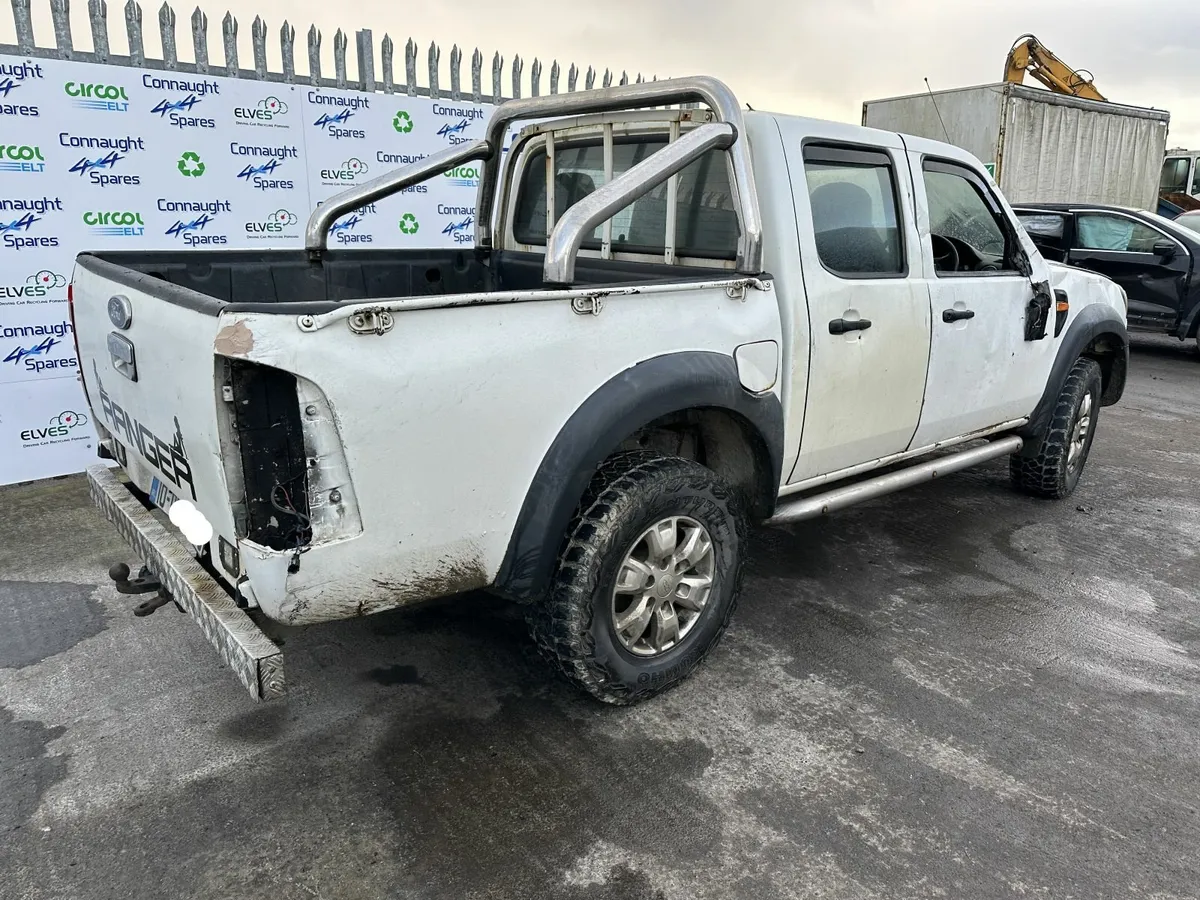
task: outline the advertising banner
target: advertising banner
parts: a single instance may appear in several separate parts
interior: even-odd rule
[[[301,248],[305,222],[311,210],[339,191],[457,143],[481,138],[490,108],[461,101],[362,92],[58,60],[0,57],[0,485],[76,472],[96,460],[95,438],[81,384],[65,294],[77,253],[92,250],[243,249]],[[473,244],[478,167],[472,163],[338,219],[330,236],[330,246],[372,248],[441,247]]]

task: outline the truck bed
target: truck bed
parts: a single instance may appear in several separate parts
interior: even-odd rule
[[[497,252],[483,258],[470,249],[400,249],[327,251],[320,262],[313,262],[304,250],[234,251],[97,252],[80,255],[107,278],[146,290],[214,315],[222,311],[259,311],[320,313],[344,303],[376,299],[496,291],[538,290],[549,286],[542,283],[543,256],[539,253]],[[713,278],[724,270],[580,257],[576,267],[576,285],[600,286]],[[145,276],[188,290],[184,292],[155,292]]]

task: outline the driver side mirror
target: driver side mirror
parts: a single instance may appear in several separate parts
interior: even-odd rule
[[[1178,247],[1172,241],[1163,240],[1154,244],[1152,249],[1154,254],[1165,261],[1173,258],[1177,255]]]

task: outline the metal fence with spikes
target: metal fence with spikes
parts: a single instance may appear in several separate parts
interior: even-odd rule
[[[340,27],[333,37],[333,78],[322,76],[322,34],[313,24],[307,32],[308,76],[297,76],[295,64],[295,28],[285,20],[279,31],[281,72],[270,71],[267,61],[268,26],[258,15],[251,24],[252,69],[242,68],[238,53],[238,20],[227,11],[221,22],[224,66],[210,62],[208,50],[208,17],[198,6],[191,15],[193,62],[180,60],[176,36],[177,14],[165,1],[157,11],[163,59],[146,57],[142,7],[134,0],[128,0],[123,8],[129,55],[114,54],[109,43],[108,4],[103,0],[87,0],[93,48],[91,52],[75,50],[71,31],[70,0],[49,0],[55,46],[39,46],[35,39],[31,0],[11,0],[17,44],[0,44],[0,54],[72,60],[285,83],[306,83],[314,86],[472,101],[476,103],[496,103],[523,96],[525,60],[518,55],[511,59],[510,93],[504,93],[504,58],[498,51],[492,55],[490,92],[484,93],[483,74],[484,56],[477,47],[470,58],[470,88],[465,93],[462,86],[463,51],[455,44],[449,53],[449,90],[441,87],[441,48],[434,42],[428,48],[425,86],[418,84],[418,45],[410,38],[404,47],[404,80],[397,83],[394,72],[394,41],[386,33],[379,44],[380,72],[377,80],[373,30],[360,28],[355,34],[358,78],[350,80],[347,66],[348,36]],[[543,65],[536,57],[529,68],[528,95],[541,96]],[[549,68],[549,94],[560,93],[561,67],[555,59]],[[566,91],[577,91],[581,70],[572,62],[567,71]],[[589,66],[584,76],[583,90],[595,88],[598,72]],[[600,80],[604,88],[613,85],[615,74],[606,68]],[[629,84],[629,75],[623,71],[616,83]],[[647,80],[639,72],[636,83]]]

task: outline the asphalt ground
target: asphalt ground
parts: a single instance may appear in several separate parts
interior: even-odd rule
[[[90,505],[81,477],[0,489],[0,898],[553,898],[601,900],[667,898],[1186,898],[1200,891],[1200,558],[1200,356],[1170,340],[1138,340],[1124,402],[1105,410],[1079,491],[1063,504],[1013,495],[1002,461],[813,523],[754,534],[755,557],[732,629],[698,674],[677,690],[633,709],[609,709],[575,694],[539,661],[514,610],[483,595],[285,634],[289,700],[256,706],[187,618],[169,607],[141,620],[105,578],[107,567],[131,554]]]

